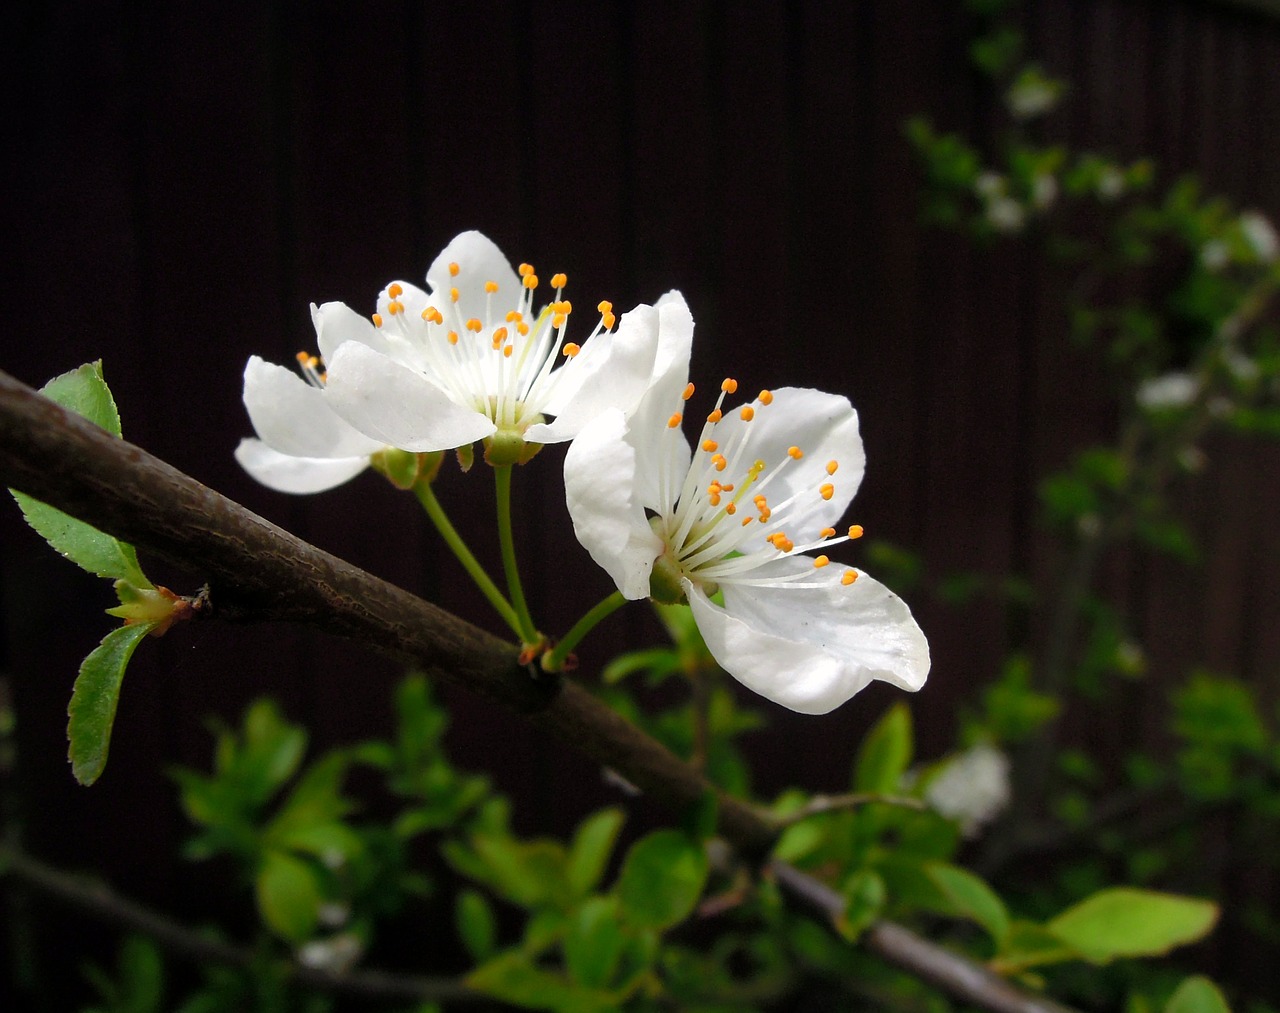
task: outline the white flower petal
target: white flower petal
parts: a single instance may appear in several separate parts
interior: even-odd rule
[[[697,625],[719,665],[760,695],[800,713],[819,714],[831,711],[878,678],[910,692],[922,687],[929,671],[928,644],[904,602],[882,585],[863,574],[851,586],[843,586],[834,572],[821,587],[742,587],[729,584],[724,587],[725,607],[716,606],[691,580],[683,582]],[[751,572],[753,578],[814,570],[806,557],[793,557],[764,565]]]
[[[387,343],[370,319],[359,314],[341,302],[329,302],[321,305],[311,304],[312,319],[317,335],[317,344],[321,357],[327,362],[342,343],[349,341],[357,341],[384,353],[388,352]]]
[[[442,308],[436,300],[424,290],[406,281],[394,281],[385,286],[379,294],[377,301],[377,311],[385,319],[392,315],[389,306],[392,298],[388,290],[398,286],[400,294],[394,298],[402,306],[406,317],[415,322],[422,319],[423,310],[432,305]]]
[[[736,444],[740,434],[745,434],[744,468],[756,459],[768,462],[760,480],[768,480],[771,472],[779,472],[766,489],[769,504],[775,507],[793,495],[797,495],[796,504],[786,512],[787,533],[796,541],[808,539],[840,519],[860,485],[865,469],[865,454],[859,432],[857,414],[845,397],[804,388],[781,388],[773,392],[774,400],[769,406],[757,406],[752,422],[743,422],[738,411],[726,412],[724,420],[717,426],[716,437],[722,449]],[[831,500],[823,500],[818,490],[827,482],[835,488]],[[789,460],[787,450],[796,445],[805,455],[798,460]],[[829,475],[826,468],[833,459],[839,466],[834,475]]]
[[[454,449],[490,435],[495,431],[494,423],[477,409],[456,404],[444,391],[419,374],[392,359],[356,342],[349,342],[339,348],[329,363],[325,395],[334,410],[361,432],[383,444],[414,452]]]
[[[277,452],[258,439],[242,439],[235,452],[236,459],[252,477],[262,484],[276,491],[295,494],[307,494],[321,492],[346,482],[369,466],[369,457],[321,458],[300,457]]]
[[[294,372],[253,355],[245,367],[243,399],[256,433],[267,445],[284,454],[315,458],[339,458],[368,455],[384,446],[356,431],[334,412],[322,390],[309,384]]]
[[[626,419],[620,411],[610,409],[601,414],[570,446],[565,458],[564,471],[567,503],[577,538],[596,562],[607,571],[625,597],[634,600],[649,596],[652,563],[663,552],[663,542],[650,528],[643,507],[634,496],[636,458],[634,449],[626,441]]]
[[[534,443],[553,443],[571,439],[606,409],[620,409],[625,415],[633,411],[652,381],[659,340],[660,322],[659,312],[653,307],[642,305],[622,316],[616,332],[600,334],[588,341],[579,354],[561,366],[554,394],[546,403],[546,411],[556,416],[553,423],[530,426],[525,438]]]
[[[459,292],[458,308],[463,319],[474,318],[485,319],[486,298],[485,283],[491,281],[498,285],[498,306],[514,305],[518,298],[522,284],[506,257],[492,241],[478,231],[467,231],[455,237],[432,263],[425,276],[435,296],[447,298],[451,288],[457,288]],[[451,275],[449,268],[452,263],[459,266],[458,275]]]

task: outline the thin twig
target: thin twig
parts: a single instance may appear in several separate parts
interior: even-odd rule
[[[0,845],[0,874],[21,882],[25,886],[121,928],[148,936],[169,954],[194,961],[248,969],[260,963],[261,954],[250,948],[211,938],[118,893],[100,881],[56,869],[20,851]],[[370,998],[428,1001],[489,1001],[489,997],[474,991],[456,979],[419,976],[376,970],[361,970],[338,974],[310,967],[281,957],[280,963],[294,983],[317,990]]]
[[[908,796],[901,796],[870,792],[856,792],[830,796],[822,795],[814,796],[802,807],[792,812],[773,818],[774,827],[781,830],[816,815],[854,809],[870,804],[885,804],[918,811],[925,811],[930,808],[924,800]]]
[[[679,810],[701,801],[712,786],[698,772],[575,683],[541,677],[516,663],[517,648],[412,595],[311,546],[127,442],[113,437],[0,371],[0,484],[14,487],[196,574],[209,584],[214,614],[241,621],[288,620],[414,661],[434,677],[467,687],[501,706],[518,713],[603,766],[612,769],[668,807]],[[1023,994],[975,964],[890,923],[878,923],[862,937],[865,945],[887,962],[994,1013],[1060,1013],[1067,1008]],[[748,859],[763,858],[777,834],[767,815],[743,801],[719,792],[718,831]],[[776,861],[770,867],[787,893],[811,906],[811,898],[831,893],[820,881]],[[838,894],[834,906],[819,908],[829,920],[843,906]]]

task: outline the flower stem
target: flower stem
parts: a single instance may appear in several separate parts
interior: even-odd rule
[[[481,591],[515,634],[520,637],[524,635],[516,612],[471,552],[448,518],[433,491],[429,481],[420,481],[413,486],[414,493],[446,543]]]
[[[544,670],[552,672],[559,671],[563,666],[565,659],[592,628],[627,602],[620,591],[614,591],[598,603],[585,614],[580,619],[543,659],[542,665]]]
[[[509,595],[518,624],[515,628],[526,646],[538,644],[542,640],[530,615],[520,579],[516,558],[511,520],[511,497],[512,465],[499,465],[494,468],[496,488],[499,534],[502,558],[507,580]]]

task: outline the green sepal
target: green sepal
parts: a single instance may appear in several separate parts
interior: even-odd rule
[[[76,781],[86,786],[94,783],[104,770],[124,671],[139,642],[155,628],[156,623],[138,623],[117,628],[103,638],[99,646],[86,657],[80,667],[68,708],[68,721],[69,758]]]

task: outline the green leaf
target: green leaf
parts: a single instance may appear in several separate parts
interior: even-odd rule
[[[1043,926],[1032,922],[1019,920],[1013,922],[1001,949],[1000,955],[988,964],[995,973],[1005,976],[1016,974],[1029,968],[1081,959],[1080,955],[1071,947],[1066,945]]]
[[[105,767],[122,679],[129,660],[141,639],[148,634],[155,624],[137,624],[120,627],[109,633],[81,664],[68,708],[69,757],[76,780],[86,786],[95,783]]]
[[[1212,981],[1202,976],[1193,976],[1184,979],[1163,1009],[1163,1013],[1231,1013],[1225,998]]]
[[[31,497],[15,491],[14,495],[28,523],[57,551],[89,572],[99,576],[126,580],[136,587],[148,588],[152,586],[142,573],[132,546],[122,542]],[[82,416],[119,438],[121,432],[119,417],[109,390],[102,377],[100,361],[84,365],[49,381],[41,390],[44,395],[63,407]]]
[[[1161,955],[1178,946],[1200,940],[1214,927],[1219,913],[1217,905],[1208,901],[1131,888],[1113,888],[1096,893],[1063,912],[1046,924],[1047,930],[1091,962],[1101,964],[1117,958]]]
[[[103,378],[101,359],[92,363],[88,363],[52,379],[42,387],[40,392],[59,405],[87,419],[116,437],[120,437],[122,432],[119,414],[110,391]]]
[[[998,946],[1002,946],[1009,934],[1010,922],[1008,912],[1002,900],[985,881],[964,869],[942,862],[930,862],[925,864],[925,870],[930,879],[953,906],[955,914],[972,920],[983,927],[991,936]]]
[[[566,965],[570,975],[575,981],[592,988],[605,988],[617,969],[626,941],[619,923],[617,897],[590,897],[581,907],[571,921],[564,943]]]
[[[618,894],[627,920],[638,927],[667,928],[680,922],[692,912],[702,892],[708,874],[708,859],[702,846],[677,830],[661,830],[650,834],[636,842],[629,850],[619,877]]]
[[[474,890],[467,889],[460,892],[456,898],[455,917],[458,934],[472,959],[479,963],[492,955],[496,940],[496,921],[491,907],[483,895]]]
[[[535,966],[527,956],[518,952],[505,952],[477,968],[466,977],[465,982],[471,988],[499,999],[526,1008],[557,1011],[561,1013],[592,1013],[618,1008],[610,996],[582,988],[560,976]]]
[[[268,851],[256,879],[256,892],[259,911],[266,924],[282,937],[292,942],[304,941],[314,933],[317,924],[319,907],[322,899],[315,873],[307,862],[286,852]]]
[[[844,888],[845,908],[838,924],[839,932],[851,941],[856,941],[867,928],[880,916],[887,899],[887,891],[884,881],[876,871],[862,868],[851,875]]]
[[[610,808],[593,814],[583,821],[576,831],[568,853],[565,869],[566,878],[575,896],[584,896],[596,887],[602,876],[625,817],[620,809]]]
[[[904,703],[898,703],[893,705],[880,721],[871,729],[860,747],[855,766],[853,785],[854,791],[893,794],[898,790],[902,777],[911,761],[913,752],[913,738],[910,711]]]

